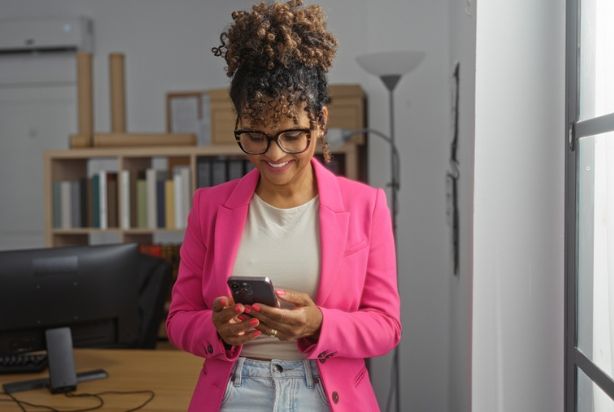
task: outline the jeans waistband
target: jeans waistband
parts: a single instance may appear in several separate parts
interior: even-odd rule
[[[232,375],[232,379],[235,386],[240,386],[242,379],[250,377],[265,377],[279,379],[304,378],[308,388],[312,388],[319,380],[319,371],[315,362],[310,360],[285,360],[273,359],[269,361],[252,359],[243,357],[239,357],[234,366],[234,370]]]

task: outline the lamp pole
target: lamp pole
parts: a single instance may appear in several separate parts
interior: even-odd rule
[[[371,53],[356,57],[358,64],[367,72],[380,78],[389,92],[389,129],[390,137],[368,128],[367,133],[372,133],[386,140],[391,145],[391,183],[392,223],[395,246],[398,251],[397,238],[398,192],[400,188],[400,160],[395,142],[394,119],[394,90],[403,75],[409,73],[419,65],[425,56],[423,51],[391,51]],[[400,412],[400,383],[399,344],[394,349],[393,356],[392,375],[391,390],[394,383],[395,403],[395,412]],[[386,412],[390,410],[391,391],[389,391],[386,407]],[[397,284],[399,278],[397,269]],[[398,253],[396,253],[398,266]]]

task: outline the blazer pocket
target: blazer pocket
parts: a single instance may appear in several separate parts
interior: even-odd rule
[[[368,239],[364,239],[360,241],[349,247],[345,250],[344,255],[346,257],[354,254],[361,251],[366,248],[367,248],[368,244]]]

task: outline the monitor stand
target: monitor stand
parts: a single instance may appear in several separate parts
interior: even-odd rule
[[[62,328],[50,329],[45,331],[46,337],[47,352],[49,363],[49,378],[45,378],[9,383],[3,385],[4,392],[12,393],[48,387],[51,393],[63,393],[75,391],[78,383],[92,380],[108,378],[107,372],[102,369],[77,373],[75,373],[72,339],[70,330],[67,326]]]

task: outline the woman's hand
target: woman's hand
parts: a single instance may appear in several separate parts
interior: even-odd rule
[[[318,338],[323,316],[319,308],[315,304],[308,294],[296,291],[278,289],[276,293],[279,299],[294,305],[294,308],[288,309],[276,308],[261,304],[255,304],[247,308],[247,312],[260,321],[260,324],[257,329],[268,335],[275,336],[281,340],[287,341],[292,340],[297,340],[303,338]]]
[[[234,346],[241,345],[248,341],[252,340],[261,335],[261,331],[255,329],[260,323],[258,319],[250,318],[244,315],[245,310],[245,306],[241,304],[234,304],[232,297],[220,296],[215,299],[213,305],[213,322],[218,334],[222,339],[226,343]]]

